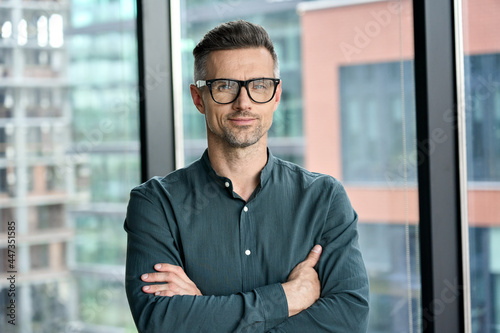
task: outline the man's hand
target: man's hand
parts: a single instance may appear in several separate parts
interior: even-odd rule
[[[169,264],[157,264],[153,267],[159,272],[157,273],[142,274],[141,280],[147,282],[166,282],[166,284],[152,285],[145,286],[142,288],[143,292],[156,295],[157,296],[191,295],[202,295],[200,291],[197,287],[194,282],[192,282],[181,267]]]
[[[290,317],[306,309],[310,306],[319,298],[321,290],[318,275],[314,267],[317,263],[320,257],[322,249],[321,245],[315,245],[305,260],[298,264],[290,273],[286,282],[282,284],[287,299]]]

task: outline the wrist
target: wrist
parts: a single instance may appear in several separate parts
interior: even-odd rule
[[[290,317],[299,313],[303,310],[300,306],[298,306],[296,301],[295,300],[295,294],[296,296],[295,288],[292,280],[281,284],[284,291],[288,307],[289,317]]]

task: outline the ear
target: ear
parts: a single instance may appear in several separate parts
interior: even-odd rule
[[[201,89],[197,87],[193,84],[191,84],[190,87],[191,96],[194,104],[198,110],[201,114],[205,114],[205,108]]]
[[[278,86],[277,85],[275,96],[273,100],[274,105],[273,112],[276,111],[281,100],[282,88],[282,82],[281,80]]]

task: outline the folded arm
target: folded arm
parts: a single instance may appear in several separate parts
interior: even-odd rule
[[[367,331],[369,307],[368,303],[369,293],[369,286],[367,274],[358,244],[357,221],[357,215],[353,209],[342,185],[337,182],[335,194],[331,199],[329,212],[323,233],[319,242],[323,247],[323,251],[317,266],[318,275],[321,282],[321,296],[312,306],[295,316],[291,317],[268,331],[273,333],[325,332],[338,332],[363,333]]]
[[[320,284],[317,273],[314,268],[320,257],[322,249],[320,245],[316,245],[311,251],[306,259],[297,265],[291,272],[286,282],[281,284],[285,294],[288,306],[289,316],[295,315],[306,309],[314,303],[320,297]],[[142,274],[141,278],[144,282],[151,283],[159,282],[161,284],[147,285],[142,288],[143,292],[157,296],[186,296],[184,295],[199,296],[203,295],[193,281],[192,282],[181,267],[169,264],[158,264],[153,267],[159,272]]]
[[[171,291],[173,296],[167,297],[161,296],[167,292],[151,282],[154,275],[141,279],[142,274],[171,273],[158,271],[153,273],[153,265],[163,263],[180,267],[183,272],[182,245],[177,243],[171,235],[176,235],[175,225],[168,227],[164,220],[176,217],[165,215],[170,209],[151,202],[149,195],[133,191],[125,224],[128,235],[126,283],[127,294],[134,319],[140,332],[197,331],[240,332],[248,331],[273,332],[366,332],[368,309],[368,283],[366,273],[357,242],[357,217],[341,187],[341,193],[332,198],[330,210],[323,232],[319,235],[317,240],[324,248],[316,268],[320,283],[320,298],[310,306],[294,307],[292,299],[287,291],[291,284],[277,283],[257,288],[251,291],[232,294],[224,296],[198,296],[198,287],[179,276],[167,281],[168,277],[164,275],[163,279],[180,290]],[[156,281],[164,285],[161,278]],[[183,282],[175,282],[178,277]],[[142,288],[150,286],[149,291]]]
[[[172,236],[172,232],[165,222],[165,207],[161,207],[151,201],[150,196],[139,191],[132,191],[124,228],[128,234],[126,273],[126,290],[129,303],[137,328],[141,333],[152,332],[235,332],[266,331],[285,320],[289,315],[285,292],[281,284],[277,283],[257,288],[251,291],[222,296],[195,296],[190,293],[198,287],[189,286],[189,281],[179,282],[188,284],[188,290],[184,296],[176,295],[170,297],[158,296],[153,293],[145,293],[143,288],[149,285],[151,290],[158,287],[142,280],[140,276],[151,271],[158,262],[184,268],[179,246]],[[175,277],[169,276],[175,279],[182,275],[178,269]]]
[[[194,282],[187,276],[182,267],[163,263],[165,264],[156,264],[154,267],[157,273],[146,273],[141,276],[141,280],[147,283],[154,283],[159,282],[163,284],[147,285],[142,288],[143,292],[157,296],[167,296],[171,297],[177,295],[181,295],[201,296],[202,294]]]

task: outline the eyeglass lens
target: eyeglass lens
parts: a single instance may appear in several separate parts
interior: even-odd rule
[[[236,99],[241,89],[239,81],[221,79],[223,80],[214,80],[211,84],[211,90],[214,101],[218,103],[231,103]],[[275,91],[275,80],[263,78],[249,81],[247,85],[247,91],[251,99],[259,103],[264,103],[268,102],[273,98]]]

